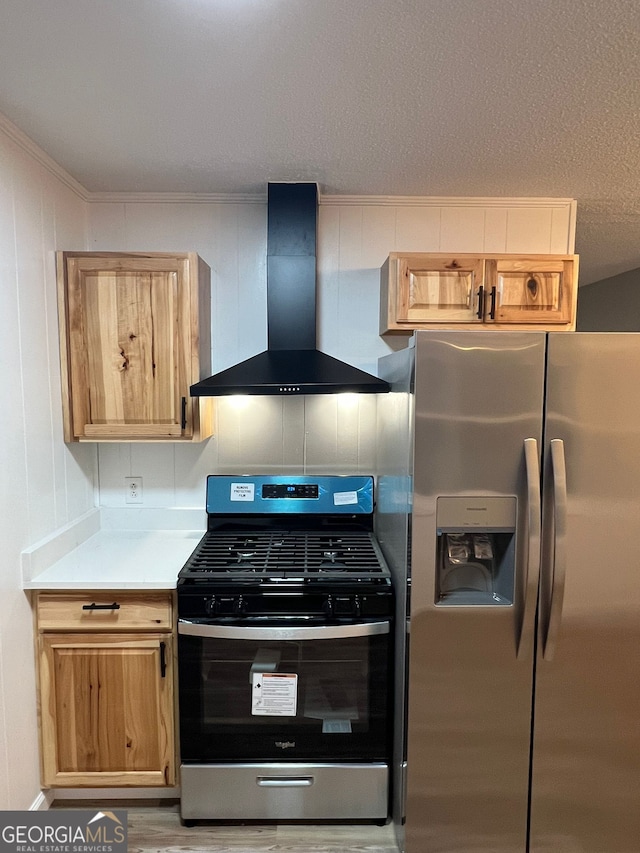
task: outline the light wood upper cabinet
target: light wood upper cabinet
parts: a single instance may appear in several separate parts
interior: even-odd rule
[[[175,784],[174,673],[172,598],[170,593],[145,594],[133,593],[64,594],[40,593],[36,602],[42,778],[43,787],[170,786]]]
[[[57,252],[57,261],[62,387],[65,441],[200,441],[213,433],[213,399],[189,397],[189,386],[210,374],[210,269],[196,254]]]
[[[380,334],[395,333],[409,333],[415,329],[449,326],[456,328],[500,328],[574,330],[576,319],[578,255],[499,255],[391,253],[381,270]]]

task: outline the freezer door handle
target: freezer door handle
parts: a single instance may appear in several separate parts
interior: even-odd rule
[[[546,635],[543,642],[543,659],[549,661],[553,659],[558,637],[562,613],[566,570],[566,549],[567,491],[564,443],[561,439],[553,439],[550,443],[553,495],[553,517],[554,531],[552,564],[547,569],[553,573]]]
[[[523,659],[529,655],[533,645],[541,553],[541,502],[539,457],[537,439],[527,437],[524,441],[524,451],[527,493],[527,511],[528,539],[526,561],[524,572],[524,599],[517,651],[517,659]]]

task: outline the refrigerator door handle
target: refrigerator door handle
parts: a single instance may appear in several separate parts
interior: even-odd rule
[[[553,659],[558,637],[562,613],[565,583],[566,567],[566,548],[567,492],[564,442],[558,438],[550,441],[551,464],[553,487],[553,517],[554,529],[553,552],[553,564],[548,568],[553,574],[549,607],[549,615],[546,634],[543,645],[543,659],[549,661]]]
[[[535,628],[535,620],[541,556],[541,501],[539,457],[537,439],[527,437],[524,441],[524,450],[527,496],[527,510],[528,538],[526,564],[524,576],[524,599],[517,651],[517,659],[527,658],[529,652],[529,645],[527,639],[533,640]]]

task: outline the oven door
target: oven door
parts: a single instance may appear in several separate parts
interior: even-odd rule
[[[182,762],[339,760],[348,761],[389,761],[391,729],[389,707],[390,624],[387,620],[333,624],[310,624],[300,620],[243,620],[178,621],[180,738]]]

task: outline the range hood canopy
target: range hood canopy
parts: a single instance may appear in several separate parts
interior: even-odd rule
[[[388,392],[390,388],[385,381],[319,351],[316,346],[316,241],[318,196],[316,183],[269,183],[268,188],[267,254],[267,317],[268,349],[263,352],[191,386],[191,396],[219,396],[235,394],[273,395],[325,394],[343,392],[372,393]]]

